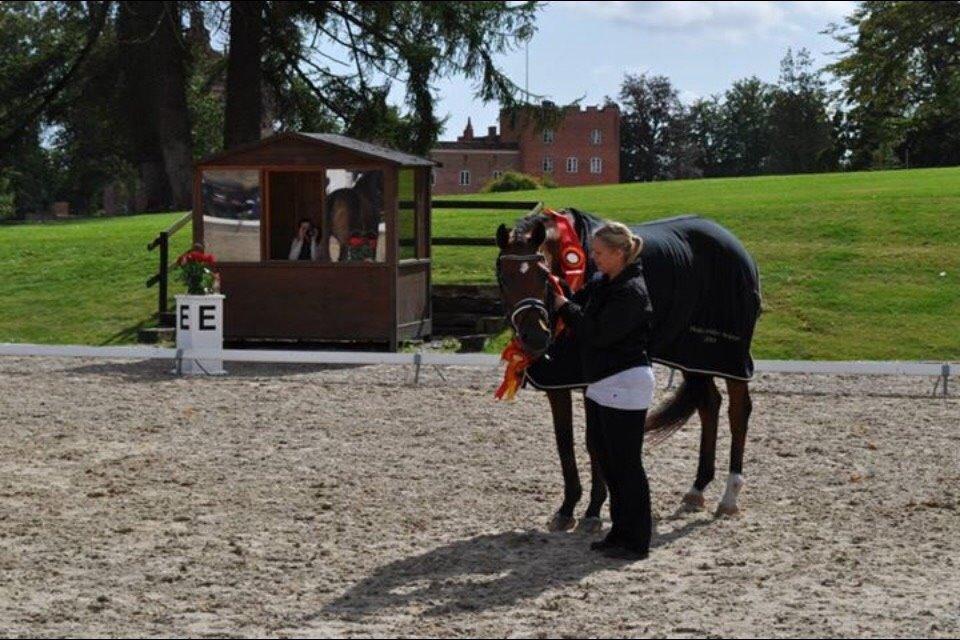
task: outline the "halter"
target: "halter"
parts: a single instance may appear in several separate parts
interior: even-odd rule
[[[541,316],[548,327],[550,326],[550,312],[546,303],[537,298],[529,297],[522,299],[515,304],[508,317],[510,324],[516,333],[520,333],[516,324],[516,317],[522,312],[529,309],[535,309]],[[503,255],[498,257],[497,268],[497,277],[500,288],[504,288],[501,269],[501,262],[505,260],[516,262],[545,262],[545,256],[539,253],[522,255]],[[546,299],[551,299],[552,288],[547,283],[546,290]]]

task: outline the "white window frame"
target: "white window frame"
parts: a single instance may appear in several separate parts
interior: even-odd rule
[[[542,171],[545,173],[553,173],[554,169],[554,162],[552,157],[544,157],[542,163]]]
[[[575,156],[571,156],[566,158],[566,173],[578,173],[578,158]]]
[[[466,169],[462,169],[459,174],[459,186],[470,186],[471,180],[470,170]]]
[[[543,132],[543,142],[546,144],[553,144],[555,137],[555,132],[551,129],[545,129]]]
[[[594,145],[598,145],[602,144],[602,129],[596,128],[591,131],[590,143]]]
[[[591,157],[590,162],[590,173],[595,174],[602,174],[602,159],[599,157]]]

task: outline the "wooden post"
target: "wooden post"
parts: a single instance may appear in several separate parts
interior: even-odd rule
[[[159,259],[160,263],[159,267],[158,296],[158,319],[167,311],[168,289],[168,252],[169,236],[167,231],[161,231],[159,235]]]

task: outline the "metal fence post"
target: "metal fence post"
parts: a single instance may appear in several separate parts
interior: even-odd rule
[[[419,382],[420,373],[422,361],[422,353],[416,352],[414,355],[415,375],[413,384],[417,385]]]

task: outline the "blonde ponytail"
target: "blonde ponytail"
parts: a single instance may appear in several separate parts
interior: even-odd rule
[[[607,222],[594,233],[594,238],[601,240],[607,245],[622,252],[624,254],[627,264],[635,262],[639,257],[643,248],[643,241],[642,237],[636,235],[624,224],[617,222]]]

